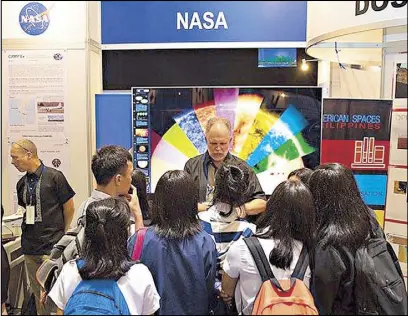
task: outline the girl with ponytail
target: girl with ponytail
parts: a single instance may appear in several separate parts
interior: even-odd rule
[[[128,254],[127,247],[127,242],[130,225],[130,210],[129,205],[126,201],[119,198],[108,198],[90,203],[86,212],[86,222],[84,243],[80,252],[80,258],[69,261],[65,264],[58,278],[49,295],[58,307],[59,315],[66,309],[66,314],[84,314],[93,307],[94,299],[99,299],[108,295],[95,295],[94,291],[87,301],[84,296],[83,302],[88,302],[84,306],[77,304],[79,300],[69,302],[70,298],[85,292],[76,290],[77,287],[83,286],[84,282],[91,284],[97,284],[92,282],[106,280],[113,280],[112,286],[118,286],[121,293],[127,305],[128,311],[131,315],[143,315],[152,314],[159,309],[159,298],[151,273],[145,265],[132,261]],[[121,306],[115,297],[114,306]],[[100,291],[110,290],[105,288]],[[96,308],[92,314],[96,314]]]

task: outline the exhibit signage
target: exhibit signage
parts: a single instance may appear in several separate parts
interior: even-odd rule
[[[384,211],[386,202],[390,145],[391,118],[392,108],[392,100],[346,99],[325,99],[323,103],[322,128],[321,163],[341,163],[352,170],[362,197],[365,203],[375,211],[379,223],[383,227],[384,219]]]
[[[388,167],[390,147],[390,140],[392,100],[370,100],[348,99],[325,99],[323,107],[322,128],[322,163],[335,162],[339,162],[354,170],[367,170],[386,171]]]
[[[343,35],[349,35],[356,32],[361,32],[390,27],[407,25],[407,1],[312,1],[308,1],[307,10],[307,47],[324,40]]]
[[[285,2],[281,1],[254,1],[248,2],[218,1],[102,1],[101,6],[102,45],[113,44],[174,43],[216,43],[227,42],[231,43],[238,42],[300,42],[304,44],[306,37],[306,30],[307,6],[306,1]]]

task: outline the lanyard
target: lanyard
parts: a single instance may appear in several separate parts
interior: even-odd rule
[[[32,182],[33,184],[33,186],[31,187],[28,182],[27,178],[26,176],[25,182],[28,194],[29,194],[29,205],[33,205],[33,197],[36,191],[37,184],[41,182],[40,181],[42,177],[43,173],[45,169],[45,167],[43,164],[40,176],[34,181]]]

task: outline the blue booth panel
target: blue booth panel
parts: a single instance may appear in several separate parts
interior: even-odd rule
[[[127,149],[132,148],[132,115],[131,94],[97,94],[95,98],[96,141],[96,149],[106,145],[120,145]]]

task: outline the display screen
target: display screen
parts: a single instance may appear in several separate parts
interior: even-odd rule
[[[272,68],[277,67],[297,67],[297,52],[296,48],[263,48],[258,50],[258,67],[262,67],[264,68],[268,67]]]
[[[145,172],[149,181],[150,192],[154,192],[157,181],[168,170],[182,169],[189,158],[206,152],[207,148],[204,130],[209,118],[216,116],[224,117],[230,120],[233,131],[230,146],[230,153],[246,161],[256,173],[265,192],[269,195],[279,183],[286,179],[288,174],[295,169],[305,166],[311,168],[317,167],[320,161],[321,118],[321,88],[278,88],[260,87],[146,88],[132,88],[133,100],[134,152],[135,165]],[[142,111],[144,121],[147,112],[149,131],[141,136],[140,124],[136,122],[141,116],[137,109]],[[140,108],[141,94],[146,95],[143,99],[146,107]],[[145,160],[147,151],[150,159]]]

